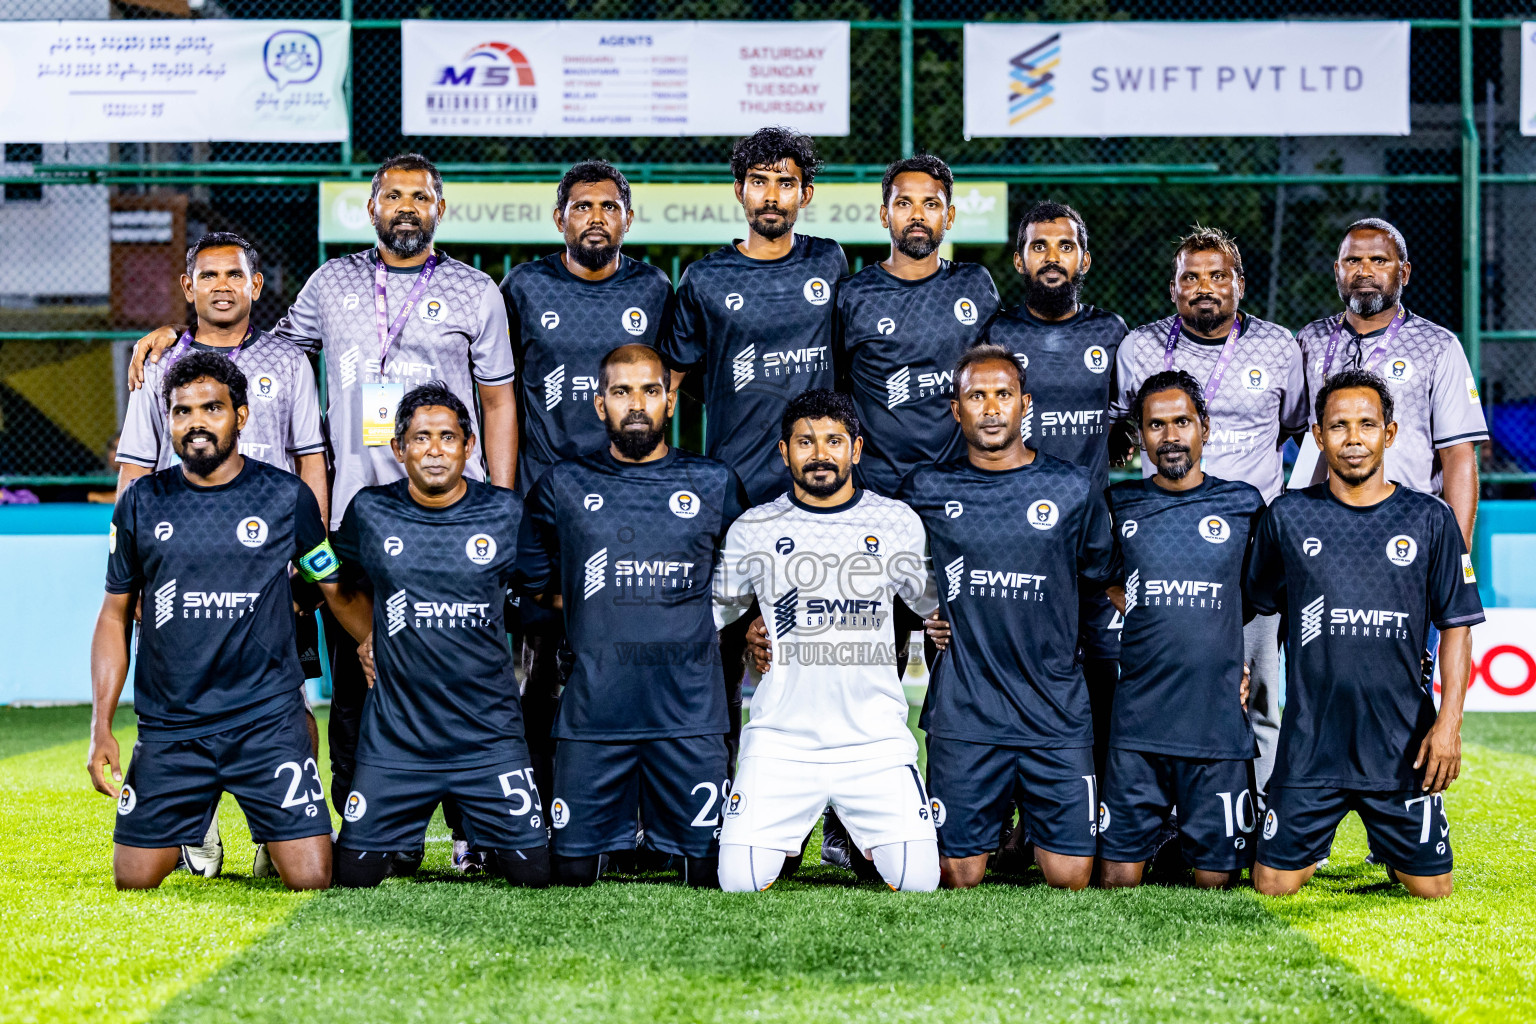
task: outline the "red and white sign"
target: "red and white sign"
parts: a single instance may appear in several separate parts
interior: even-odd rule
[[[1465,707],[1466,711],[1536,711],[1536,609],[1491,608],[1486,610],[1487,621],[1472,627],[1472,667]],[[1435,689],[1437,701],[1440,689],[1437,666]]]

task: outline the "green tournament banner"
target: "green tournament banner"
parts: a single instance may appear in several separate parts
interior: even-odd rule
[[[558,244],[562,241],[552,221],[555,183],[447,183],[443,186],[448,208],[435,238],[444,243],[521,244]],[[635,223],[626,240],[633,244],[724,244],[745,235],[745,218],[731,184],[633,184]],[[880,184],[876,182],[817,184],[812,203],[799,213],[797,231],[832,238],[844,244],[888,244],[889,234],[880,224]],[[956,182],[955,191],[956,219],[945,241],[960,244],[998,243],[1010,241],[1006,182]],[[323,182],[320,195],[320,236],[322,243],[372,243],[376,237],[367,212],[369,182]]]

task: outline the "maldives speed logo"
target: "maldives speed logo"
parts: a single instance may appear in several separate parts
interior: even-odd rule
[[[1247,368],[1242,377],[1242,383],[1247,390],[1257,392],[1264,391],[1268,386],[1269,380],[1265,369],[1257,366]]]
[[[1386,362],[1382,368],[1384,377],[1390,382],[1406,382],[1414,377],[1414,367],[1408,360],[1401,358],[1394,358]]]
[[[506,125],[530,123],[537,111],[538,98],[533,67],[521,50],[507,42],[489,41],[473,47],[457,62],[439,67],[425,96],[426,114],[431,118],[471,115],[490,115],[489,122]]]

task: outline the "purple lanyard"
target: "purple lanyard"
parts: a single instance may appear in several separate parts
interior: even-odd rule
[[[1241,317],[1235,313],[1231,329],[1223,346],[1215,367],[1203,390],[1204,395],[1208,401],[1215,395],[1235,352],[1235,343],[1241,331]],[[1182,328],[1182,318],[1175,315],[1165,346],[1164,371],[1173,369],[1173,357]]]
[[[391,324],[387,320],[387,284],[388,271],[384,262],[375,254],[375,301],[376,323],[380,347],[379,360],[382,373],[389,349],[402,332],[409,315],[428,287],[438,261],[438,255],[434,249],[427,258],[402,307]]]
[[[1400,303],[1397,311],[1382,337],[1368,357],[1360,363],[1362,369],[1372,370],[1392,344],[1405,320],[1406,310]],[[1325,352],[1323,375],[1326,380],[1330,372],[1346,321],[1346,315],[1341,313],[1330,335]]]
[[[183,358],[195,340],[193,333],[190,329],[182,333],[176,347],[173,351],[170,361],[166,363],[166,368]],[[229,351],[227,357],[231,362],[238,363],[238,357],[257,332],[253,325],[248,324],[247,330],[241,341]]]

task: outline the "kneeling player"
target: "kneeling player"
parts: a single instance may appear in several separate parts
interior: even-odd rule
[[[429,382],[406,393],[397,410],[392,449],[406,470],[406,479],[363,489],[353,498],[334,541],[342,564],[342,595],[332,606],[345,626],[360,607],[372,618],[372,638],[359,637],[365,650],[371,645],[375,681],[366,695],[351,790],[342,809],[344,821],[335,851],[335,884],[347,887],[374,887],[398,864],[418,864],[430,815],[445,798],[454,801],[472,846],[492,853],[493,868],[511,883],[541,888],[549,883],[547,829],[526,746],[516,682],[503,616],[523,509],[517,493],[463,477],[475,443],[470,412],[441,382]]]
[[[847,396],[815,388],[792,399],[782,419],[780,449],[791,473],[793,491],[744,514],[729,531],[717,583],[717,620],[734,621],[756,600],[770,615],[770,668],[753,696],[750,720],[743,729],[740,765],[723,815],[720,884],[727,892],[768,889],[830,802],[860,851],[893,890],[931,891],[939,884],[938,856],[930,805],[916,765],[917,745],[907,726],[907,703],[898,673],[892,619],[896,600],[923,614],[935,608],[921,522],[904,503],[855,488],[850,475],[863,447],[858,420]]]
[[[1144,457],[1156,461],[1154,477],[1115,484],[1107,493],[1125,563],[1121,676],[1115,690],[1105,774],[1101,782],[1099,837],[1105,887],[1137,886],[1169,814],[1177,807],[1180,844],[1201,888],[1233,885],[1253,860],[1256,818],[1252,787],[1255,738],[1243,707],[1243,573],[1253,527],[1265,505],[1254,487],[1204,474],[1200,466],[1210,424],[1200,382],[1183,370],[1153,374],[1138,390],[1130,415],[1139,428]]]
[[[1350,809],[1361,815],[1373,855],[1416,897],[1439,897],[1451,894],[1453,861],[1442,793],[1459,774],[1462,708],[1470,670],[1470,626],[1485,619],[1457,519],[1444,501],[1386,480],[1382,461],[1396,434],[1391,393],[1382,378],[1368,371],[1352,369],[1332,375],[1317,394],[1313,433],[1328,463],[1328,481],[1278,498],[1261,521],[1247,577],[1249,598],[1259,612],[1287,613],[1287,704],[1254,873],[1254,888],[1269,896],[1297,892],[1328,853],[1338,823]],[[1429,624],[1440,629],[1441,708],[1437,714],[1420,666]]]
[[[595,406],[611,440],[605,448],[549,468],[530,494],[518,565],[519,588],[533,595],[559,593],[575,665],[560,702],[555,728],[554,794],[549,810],[556,882],[588,886],[601,875],[604,854],[633,849],[641,822],[648,846],[684,859],[686,880],[693,886],[715,886],[721,806],[727,786],[726,697],[710,592],[715,557],[727,528],[745,503],[740,481],[725,463],[668,446],[663,438],[675,403],[668,372],[653,348],[628,344],[611,351],[600,364]]]
[[[928,766],[946,888],[969,888],[980,883],[1016,798],[1048,885],[1081,890],[1090,880],[1096,846],[1097,797],[1089,694],[1075,653],[1079,629],[1078,581],[1097,589],[1116,581],[1120,566],[1103,500],[1088,470],[1029,448],[1022,441],[1022,420],[1030,405],[1025,374],[1007,348],[986,344],[972,347],[956,362],[951,407],[968,447],[964,457],[909,473],[900,493],[923,518],[935,567],[943,567],[943,619],[950,634],[935,666],[921,721],[928,738]]]
[[[297,689],[303,680],[295,646],[288,564],[295,561],[303,577],[333,591],[336,567],[315,496],[300,478],[238,454],[238,435],[247,420],[246,378],[231,360],[206,352],[184,357],[166,372],[162,385],[172,443],[181,463],[135,481],[119,499],[112,522],[106,596],[91,645],[94,704],[88,771],[97,790],[118,799],[113,871],[118,889],[154,888],[177,866],[181,846],[201,844],[224,790],[234,795],[285,884],[294,889],[325,888],[331,881],[330,821]],[[135,673],[135,706],[140,733],[125,780],[111,725],[128,669],[127,627],[139,591],[144,593],[143,625]]]

